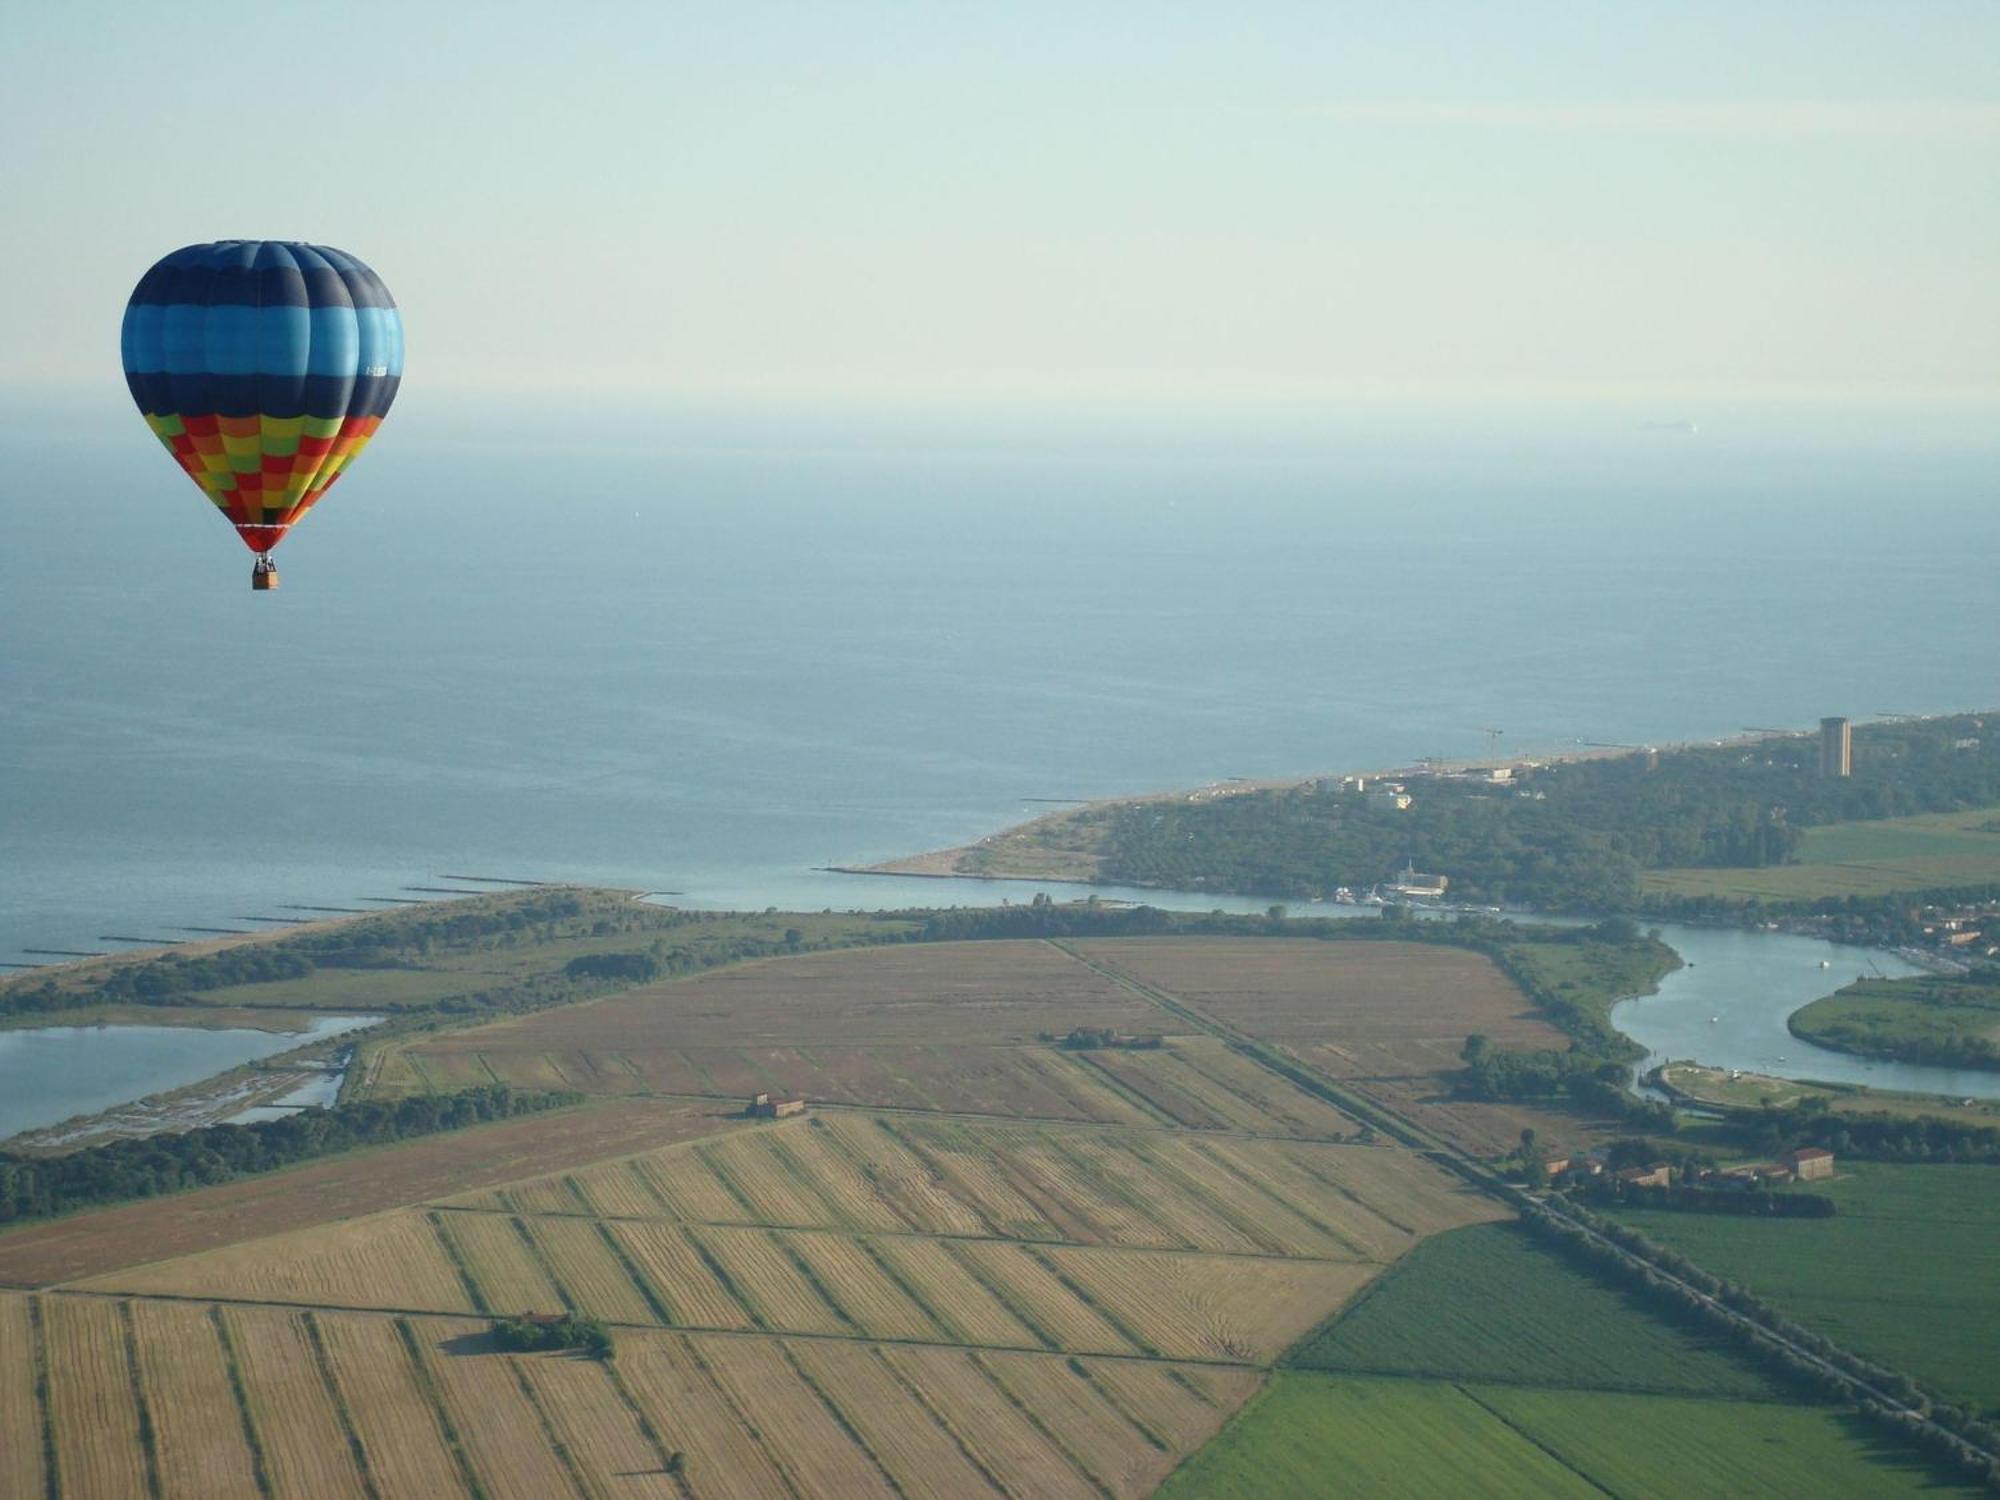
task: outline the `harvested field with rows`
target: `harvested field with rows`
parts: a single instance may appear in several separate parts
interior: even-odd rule
[[[1496,1048],[1567,1048],[1568,1038],[1533,1013],[1527,999],[1488,959],[1472,952],[1430,944],[1322,942],[1312,940],[1163,938],[1087,940],[1073,945],[1087,958],[1159,990],[1248,1035],[1285,1044],[1315,1066],[1335,1077],[1403,1076],[1456,1069],[1465,1035],[1483,1032]]]
[[[0,1276],[40,1290],[0,1296],[0,1423],[46,1435],[64,1494],[560,1496],[1137,1496],[1149,1493],[1257,1390],[1281,1355],[1431,1234],[1505,1213],[1418,1153],[1375,1141],[1341,1111],[1051,943],[959,943],[786,956],[427,1039],[385,1058],[377,1075],[415,1089],[504,1080],[598,1095],[585,1105],[0,1235]],[[616,1359],[501,1353],[488,1319],[568,1310],[608,1326]],[[735,1117],[735,1094],[801,1088],[814,1106],[804,1118],[759,1123]],[[0,1485],[44,1493],[44,1444],[0,1444]],[[1165,1036],[1161,1047],[1067,1050],[1051,1040],[1081,1025]],[[1315,974],[1333,944],[1240,944],[1251,957],[1282,949]],[[1098,944],[1120,964],[1140,945]],[[1381,1005],[1387,977],[1361,987]]]
[[[74,1284],[91,1291],[441,1314],[574,1310],[614,1324],[731,1330],[1265,1363],[1428,1233],[1497,1216],[1497,1209],[1424,1161],[1398,1149],[832,1112],[364,1219],[116,1272]],[[603,1214],[602,1200],[636,1213]]]
[[[376,1091],[446,1090],[494,1080],[525,1088],[573,1088],[591,1095],[655,1094],[736,1100],[758,1092],[805,1095],[825,1103],[1100,1123],[1248,1131],[1312,1139],[1346,1139],[1358,1126],[1337,1110],[1205,1036],[1172,1035],[1160,1049],[1069,1051],[1047,1041],[1081,1025],[1150,1032],[1185,1030],[1141,997],[1048,944],[952,943],[765,960],[539,1015],[482,1026],[410,1046],[378,1072]]]
[[[141,1201],[35,1224],[0,1234],[0,1285],[41,1286],[274,1234],[283,1230],[370,1214],[488,1183],[499,1183],[730,1129],[737,1123],[710,1107],[652,1099],[633,1100],[523,1117],[347,1155],[174,1196],[169,1202]]]

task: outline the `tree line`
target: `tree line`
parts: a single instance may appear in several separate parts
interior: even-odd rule
[[[1510,784],[1428,775],[1406,778],[1414,805],[1397,811],[1335,782],[1214,797],[1200,802],[1151,801],[1117,806],[1107,813],[1100,852],[1102,876],[1115,882],[1289,897],[1326,897],[1340,887],[1363,888],[1390,883],[1405,865],[1450,875],[1452,895],[1476,902],[1566,910],[1631,910],[1640,906],[1639,872],[1664,867],[1760,867],[1793,861],[1805,828],[1833,822],[1965,809],[2000,803],[2000,736],[1986,734],[1983,720],[1963,716],[1858,727],[1854,734],[1854,774],[1846,779],[1819,775],[1817,737],[1796,736],[1643,755],[1559,763],[1523,772]]]
[[[446,1095],[417,1095],[393,1101],[359,1101],[328,1108],[310,1107],[277,1119],[202,1127],[182,1133],[118,1140],[48,1157],[0,1151],[0,1224],[40,1218],[123,1200],[150,1197],[264,1172],[363,1146],[383,1144],[579,1103],[581,1095],[571,1091],[521,1091],[493,1083]]]
[[[1805,1146],[1818,1146],[1841,1156],[1890,1162],[2000,1164],[2000,1129],[1933,1115],[1852,1114],[1832,1112],[1825,1099],[1814,1097],[1787,1106],[1727,1111],[1724,1127],[1750,1150],[1773,1156]]]

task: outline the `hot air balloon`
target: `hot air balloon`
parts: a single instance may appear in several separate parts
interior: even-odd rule
[[[278,586],[271,552],[368,444],[396,396],[404,362],[400,314],[382,280],[358,258],[336,249],[293,242],[235,240],[188,246],[160,259],[137,284],[122,322],[122,354],[128,387],[151,429],[256,555],[251,586],[264,591]]]

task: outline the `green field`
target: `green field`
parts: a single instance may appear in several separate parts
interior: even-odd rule
[[[1458,1388],[1449,1383],[1345,1377],[1282,1371],[1219,1435],[1183,1464],[1156,1493],[1160,1500],[1238,1500],[1249,1495],[1365,1496],[1375,1500],[1432,1500],[1441,1496],[1519,1497],[1524,1500],[1600,1497],[1603,1491],[1532,1444]]]
[[[1955,1482],[1906,1450],[1891,1449],[1857,1420],[1835,1409],[1715,1399],[1343,1376],[1283,1371],[1220,1435],[1180,1467],[1158,1493],[1162,1500],[1219,1500],[1254,1495],[1409,1497],[1513,1497],[1616,1496],[1623,1500],[1675,1500],[1691,1496],[1889,1500],[1905,1496],[1971,1496],[1981,1491]]]
[[[1562,1462],[1612,1494],[1632,1500],[1675,1500],[1688,1496],[1852,1497],[1856,1500],[1887,1500],[1901,1496],[1969,1495],[1981,1492],[1934,1468],[1914,1451],[1890,1449],[1868,1423],[1832,1408],[1733,1402],[1709,1399],[1485,1387],[1469,1392],[1490,1410]]]
[[[2000,985],[1971,978],[1924,975],[1899,979],[1868,979],[1857,982],[1796,1012],[1788,1023],[1795,1034],[1824,1046],[1865,1055],[1948,1066],[2000,1069]]]
[[[1982,1166],[1842,1165],[1835,1181],[1812,1183],[1812,1190],[1836,1199],[1840,1212],[1831,1219],[1758,1219],[1618,1209],[1617,1216],[1659,1242],[1676,1247],[1718,1275],[1737,1281],[1838,1343],[1901,1370],[1949,1398],[2000,1409],[2000,1207],[2000,1171]]]
[[[1310,1369],[1622,1390],[1773,1398],[1784,1396],[1760,1371],[1703,1338],[1657,1319],[1626,1296],[1534,1246],[1519,1229],[1507,1223],[1458,1229],[1426,1241],[1339,1317],[1292,1353],[1289,1364]]]
[[[1647,871],[1641,878],[1643,894],[1787,901],[2000,883],[2000,807],[1887,820],[1830,824],[1805,830],[1797,863],[1756,869],[1688,868]]]

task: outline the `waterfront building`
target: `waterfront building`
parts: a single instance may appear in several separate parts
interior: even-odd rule
[[[1820,720],[1820,775],[1830,777],[1845,778],[1851,776],[1851,756],[1852,732],[1850,720],[1844,717],[1827,717]]]

